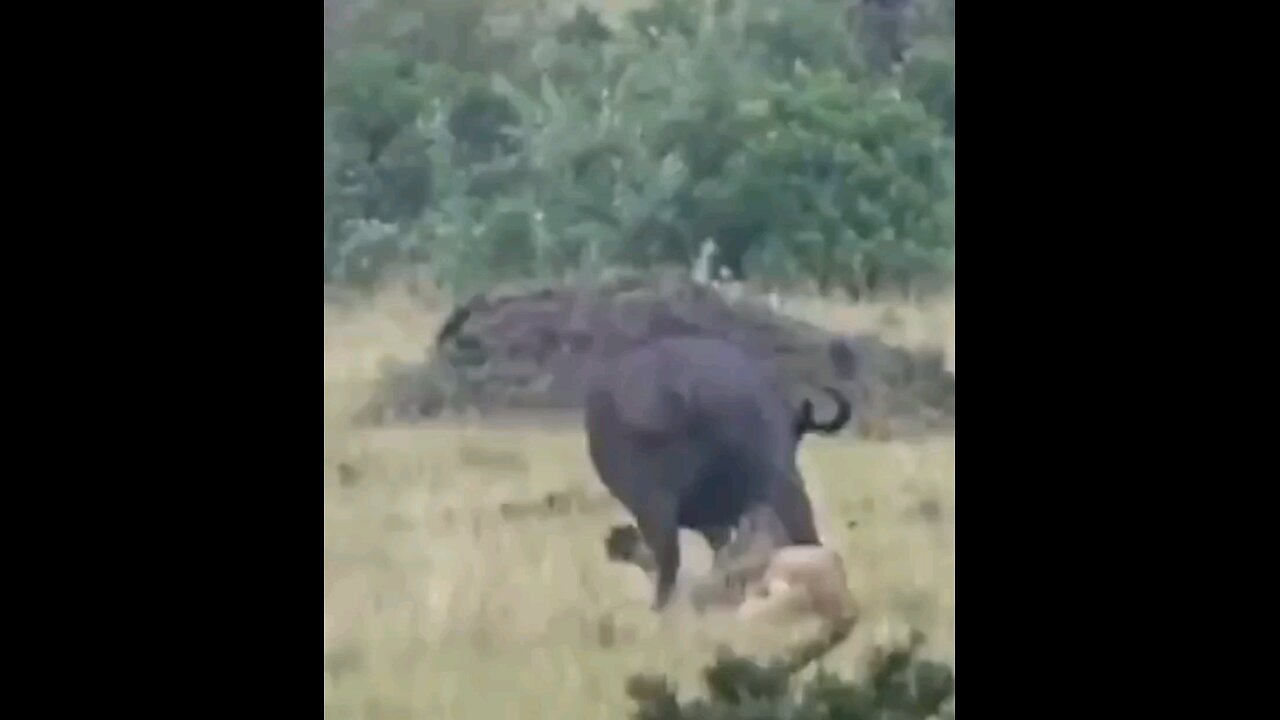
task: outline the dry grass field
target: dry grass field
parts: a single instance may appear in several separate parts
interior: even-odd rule
[[[388,293],[363,308],[324,311],[324,702],[326,718],[625,718],[624,679],[637,671],[674,675],[685,693],[700,688],[699,672],[720,644],[766,653],[780,650],[813,626],[747,627],[727,617],[696,617],[677,608],[664,617],[648,611],[652,585],[639,569],[607,562],[601,541],[608,526],[628,517],[607,495],[590,468],[580,427],[561,422],[520,428],[441,423],[409,428],[354,430],[346,420],[373,378],[379,357],[420,358],[440,316],[417,306],[401,293]],[[918,442],[809,438],[802,444],[800,459],[825,538],[842,553],[863,616],[849,641],[828,656],[825,667],[852,676],[871,645],[912,625],[928,633],[931,653],[955,663],[955,437]],[[901,343],[954,345],[954,304],[833,306],[810,302],[794,305],[797,315],[838,328],[879,328]],[[700,537],[684,536],[685,572],[707,567],[709,557]]]

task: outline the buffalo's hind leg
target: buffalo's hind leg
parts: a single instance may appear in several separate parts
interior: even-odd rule
[[[820,545],[812,505],[805,489],[799,482],[789,479],[774,482],[771,491],[771,506],[786,533],[787,545]]]
[[[670,601],[680,563],[680,552],[678,538],[677,511],[676,499],[668,494],[659,492],[649,496],[642,512],[636,513],[637,524],[641,534],[652,553],[657,566],[657,574],[653,610],[662,611]]]

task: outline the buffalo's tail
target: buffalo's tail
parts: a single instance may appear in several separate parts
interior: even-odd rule
[[[818,423],[814,417],[814,407],[811,400],[805,399],[802,404],[797,418],[796,427],[797,435],[802,435],[807,432],[817,432],[825,434],[833,434],[839,431],[848,423],[852,416],[852,405],[848,399],[836,389],[829,387],[822,388],[834,399],[837,407],[835,416],[829,421],[825,423]]]

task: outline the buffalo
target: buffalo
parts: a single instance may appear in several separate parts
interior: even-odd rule
[[[836,433],[851,419],[851,403],[835,389],[825,388],[838,404],[834,419],[824,424],[815,421],[813,403],[807,399],[795,408],[775,371],[730,341],[705,336],[671,336],[654,339],[595,366],[588,381],[584,410],[588,449],[592,464],[605,487],[636,519],[639,535],[652,554],[658,571],[652,608],[660,612],[669,602],[680,562],[677,534],[680,527],[698,531],[717,552],[727,543],[731,530],[746,516],[762,508],[774,513],[786,538],[779,538],[781,545],[820,545],[812,508],[796,463],[798,444],[805,432]]]

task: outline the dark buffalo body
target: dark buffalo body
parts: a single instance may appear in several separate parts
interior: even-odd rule
[[[849,403],[832,390],[839,406],[836,419],[824,426],[813,422],[813,406],[808,400],[795,409],[775,372],[732,343],[709,337],[680,336],[657,339],[594,367],[585,402],[585,419],[590,456],[597,472],[609,491],[631,512],[659,568],[654,607],[661,610],[669,600],[679,563],[678,528],[698,530],[716,550],[726,542],[729,532],[745,514],[763,506],[775,513],[791,544],[819,544],[812,508],[796,465],[797,444],[806,431],[835,432],[850,418]]]

